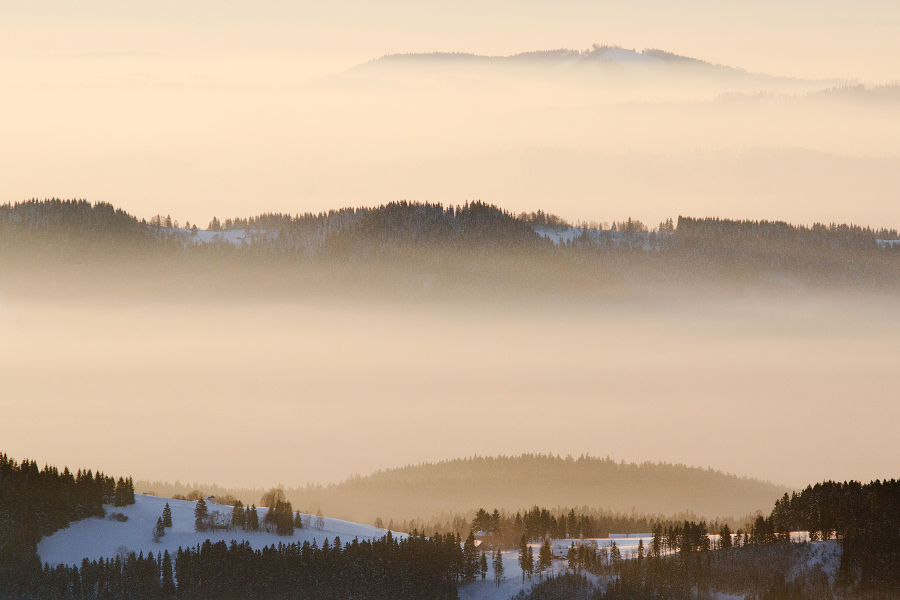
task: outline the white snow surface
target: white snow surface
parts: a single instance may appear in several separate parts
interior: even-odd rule
[[[600,55],[599,60],[628,64],[663,64],[662,60],[636,51],[622,48],[611,48]]]
[[[803,569],[812,570],[819,568],[823,570],[827,576],[831,584],[834,584],[835,579],[840,563],[841,553],[841,548],[839,542],[835,540],[823,541],[811,542],[809,555],[806,563]]]
[[[194,531],[194,502],[142,495],[135,495],[136,504],[125,507],[106,506],[107,514],[120,513],[128,516],[128,521],[120,522],[106,518],[92,518],[80,521],[41,540],[38,545],[38,553],[43,563],[79,565],[83,559],[113,558],[121,552],[154,553],[168,551],[172,554],[179,548],[194,547],[208,539],[214,542],[248,541],[254,549],[281,543],[301,543],[316,540],[320,547],[327,538],[331,543],[337,535],[343,544],[356,538],[361,540],[382,538],[388,531],[367,525],[324,517],[324,527],[321,531],[314,528],[295,529],[294,536],[280,536],[274,533],[234,531],[214,531],[199,533]],[[172,510],[173,527],[167,528],[165,536],[157,544],[152,541],[152,532],[167,502]],[[230,516],[233,507],[207,501],[208,510],[221,512]],[[267,508],[257,508],[261,523],[267,511]],[[310,520],[314,526],[316,519],[314,515]],[[407,536],[394,533],[398,538]]]
[[[245,229],[235,229],[220,231],[202,230],[198,229],[195,235],[188,229],[182,228],[180,229],[173,229],[172,231],[185,235],[188,242],[195,244],[202,244],[218,242],[225,242],[237,246],[242,246],[245,241],[249,243],[251,236]]]
[[[491,565],[485,582],[480,580],[470,583],[460,585],[458,591],[460,600],[508,600],[524,589],[528,589],[543,580],[538,575],[534,575],[530,580],[526,577],[524,583],[522,579],[522,572],[518,562],[519,555],[518,551],[503,551],[504,579],[498,587],[494,580],[493,569]],[[565,571],[567,562],[563,560],[555,560],[550,570],[545,573],[544,577],[557,575]],[[529,544],[536,559],[541,544]],[[596,581],[595,576],[589,575],[592,580]]]

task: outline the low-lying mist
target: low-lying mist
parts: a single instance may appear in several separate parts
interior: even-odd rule
[[[71,465],[92,465],[145,478],[253,486],[339,481],[348,475],[425,460],[525,452],[584,453],[636,461],[662,460],[716,468],[797,486],[825,478],[883,479],[896,471],[896,366],[898,362],[898,302],[892,294],[802,292],[696,294],[652,300],[636,294],[595,300],[507,300],[481,303],[357,301],[257,302],[7,302],[0,310],[0,392],[6,417],[0,421],[0,437],[8,454]]]

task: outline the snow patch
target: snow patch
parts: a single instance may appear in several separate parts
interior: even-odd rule
[[[328,518],[324,518],[324,528],[320,530],[313,528],[296,529],[293,536],[280,536],[274,533],[234,531],[214,531],[199,533],[194,530],[194,502],[142,495],[135,495],[135,505],[124,507],[106,506],[108,515],[117,512],[129,518],[123,522],[106,518],[92,518],[80,521],[41,540],[37,547],[42,563],[80,565],[82,559],[112,558],[124,552],[160,553],[168,550],[171,555],[179,548],[195,547],[208,539],[214,542],[248,541],[254,549],[284,543],[317,542],[320,547],[326,539],[332,540],[339,535],[343,544],[356,538],[361,541],[382,538],[388,531],[373,526]],[[152,541],[152,532],[167,502],[172,510],[173,527],[167,528],[165,536],[157,544]],[[209,512],[217,511],[230,516],[233,507],[207,502]],[[267,512],[267,508],[257,508],[261,522]],[[393,534],[405,538],[405,534]],[[310,520],[315,523],[315,516]]]

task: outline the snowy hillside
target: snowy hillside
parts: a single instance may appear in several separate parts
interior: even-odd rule
[[[85,558],[93,559],[114,557],[121,552],[175,552],[180,547],[196,546],[208,539],[215,541],[247,540],[255,549],[279,543],[299,543],[316,540],[320,547],[326,539],[332,540],[338,535],[343,542],[383,537],[388,531],[372,526],[326,518],[322,530],[311,528],[297,529],[293,536],[279,536],[274,533],[234,531],[215,531],[200,533],[194,531],[194,513],[195,503],[137,494],[135,505],[123,507],[106,506],[107,518],[93,518],[73,523],[67,528],[41,540],[37,547],[41,561],[52,565],[61,564],[77,565]],[[153,543],[152,531],[167,502],[171,508],[173,525],[159,543]],[[233,507],[207,502],[208,510],[230,514]],[[113,513],[119,513],[128,517],[128,521],[121,522],[112,518]],[[260,521],[268,510],[259,508]],[[315,516],[310,520],[315,524]]]

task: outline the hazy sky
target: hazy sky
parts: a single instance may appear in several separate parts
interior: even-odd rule
[[[303,212],[348,205],[370,205],[402,198],[453,203],[479,198],[517,211],[543,208],[573,219],[608,221],[634,216],[652,223],[682,214],[854,222],[896,226],[900,221],[896,199],[900,132],[897,105],[816,107],[794,102],[731,104],[666,102],[667,94],[639,94],[623,105],[612,90],[592,91],[539,82],[527,90],[489,80],[388,83],[333,78],[335,74],[388,53],[447,51],[501,54],[562,47],[584,49],[595,43],[656,48],[773,75],[809,78],[839,78],[883,85],[900,79],[900,6],[895,2],[804,1],[423,2],[383,2],[116,1],[0,3],[0,137],[0,202],[55,196],[109,201],[145,218],[158,212],[205,225],[212,218],[272,211]],[[774,173],[758,161],[759,151],[810,151],[767,159],[782,169]]]

